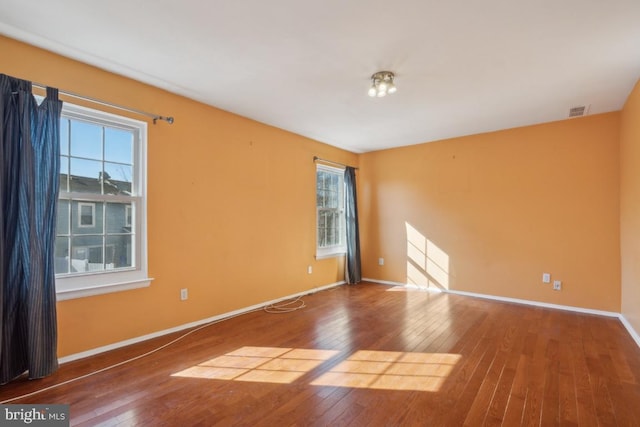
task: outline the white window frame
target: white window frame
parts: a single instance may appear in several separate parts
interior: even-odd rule
[[[95,209],[96,205],[92,202],[78,202],[77,206],[78,208],[78,227],[83,228],[95,228]],[[91,224],[82,224],[82,207],[91,207]]]
[[[83,273],[63,274],[56,275],[56,287],[57,301],[66,300],[140,288],[149,286],[153,279],[148,277],[147,262],[146,176],[147,148],[147,123],[129,118],[97,110],[66,103],[63,104],[62,117],[65,118],[86,121],[105,126],[130,130],[138,134],[134,143],[133,164],[134,184],[133,197],[113,195],[109,195],[107,201],[120,202],[131,202],[135,204],[132,217],[134,230],[133,236],[135,249],[133,256],[133,267],[125,269],[96,271]],[[94,201],[103,202],[104,195],[60,191],[59,199],[76,200],[84,200],[80,203],[89,203]]]
[[[344,179],[344,169],[333,167],[318,163],[316,166],[316,233],[316,259],[322,259],[343,256],[346,254],[346,223],[345,202]],[[340,176],[341,190],[340,204],[341,214],[340,219],[341,223],[340,227],[341,239],[341,244],[332,246],[322,247],[319,246],[320,243],[318,235],[319,229],[319,209],[317,205],[317,174],[319,171],[323,171],[339,175]]]

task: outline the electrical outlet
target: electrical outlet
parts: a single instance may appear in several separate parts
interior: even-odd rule
[[[180,290],[180,299],[183,301],[188,299],[188,289],[186,288],[184,288]]]
[[[560,291],[562,287],[562,282],[558,280],[554,280],[553,285],[553,289],[557,291]]]
[[[551,277],[550,273],[543,273],[542,278],[542,282],[545,283],[550,283]]]
[[[312,274],[313,270],[312,266],[310,265],[309,265],[307,270],[308,274]]]
[[[378,259],[378,264],[381,266],[385,265],[384,264],[384,257],[383,259],[382,257]]]

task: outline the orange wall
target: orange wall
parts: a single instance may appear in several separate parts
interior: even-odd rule
[[[315,262],[315,174],[314,155],[356,165],[357,155],[281,130],[252,121],[0,36],[0,50],[3,54],[2,73],[55,86],[65,90],[143,110],[175,116],[175,124],[149,124],[148,165],[148,215],[149,271],[154,280],[150,288],[58,302],[59,356],[68,355],[162,330],[339,281],[343,278],[342,262],[334,258]],[[189,301],[179,300],[180,288],[189,288]],[[307,265],[313,265],[313,274],[307,274]]]
[[[0,72],[136,108],[176,116],[175,124],[149,125],[148,191],[149,272],[155,279],[150,288],[60,302],[58,308],[60,357],[158,331],[342,280],[344,267],[338,259],[315,261],[315,172],[313,155],[359,166],[359,202],[364,277],[397,282],[426,281],[455,290],[620,312],[620,217],[622,221],[623,290],[625,315],[640,331],[640,261],[640,201],[640,152],[638,116],[640,112],[640,89],[636,88],[622,113],[612,113],[357,155],[279,130],[0,36],[0,48],[4,58]],[[540,281],[543,271],[564,282],[562,292],[556,292]],[[189,288],[189,301],[179,301],[179,289]],[[378,257],[385,257],[385,266],[377,265]],[[307,265],[313,265],[313,275],[307,275]],[[618,155],[623,158],[621,175]]]
[[[363,276],[384,281],[421,283],[462,291],[616,312],[620,312],[619,181],[619,113],[605,114],[483,134],[364,154],[360,158],[360,199]],[[564,284],[561,292],[553,291],[552,285],[540,282],[543,271]],[[386,259],[383,266],[378,265],[378,257]]]
[[[621,221],[620,220],[622,295],[622,313],[636,331],[640,331],[640,80],[628,98],[622,112],[620,154],[621,164],[620,183],[621,201],[620,205]]]

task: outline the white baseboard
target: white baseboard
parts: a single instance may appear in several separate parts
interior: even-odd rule
[[[588,314],[592,314],[610,317],[620,317],[619,313],[578,307],[554,304],[514,298],[497,296],[485,294],[453,290],[444,290],[437,288],[419,288],[414,285],[396,282],[382,281],[368,278],[362,280],[382,284],[407,287],[427,290],[433,292],[440,292],[486,299],[541,307],[564,310]]]
[[[261,309],[266,306],[297,297],[311,294],[346,284],[345,280],[335,283],[318,287],[312,289],[262,303],[203,319],[145,335],[103,346],[82,352],[59,358],[58,361],[61,364],[77,360],[144,341],[206,324],[230,318],[253,311]]]
[[[363,278],[362,281],[375,283],[392,286],[400,286],[405,288],[425,291],[430,292],[441,293],[444,291],[439,288],[426,288],[422,287],[412,284],[403,283],[390,281],[376,280],[378,279]]]
[[[621,321],[638,346],[640,347],[640,336],[635,330],[631,324],[621,313],[619,317]]]
[[[405,287],[409,285],[405,283],[404,283],[380,280],[368,278],[362,278],[363,283],[364,282],[372,282],[380,284],[388,285],[393,286],[401,286]]]
[[[581,313],[598,315],[602,316],[618,318],[639,347],[640,347],[640,335],[636,332],[632,326],[621,313],[583,308],[571,306],[552,304],[534,301],[476,293],[462,291],[433,289],[429,288],[428,291],[437,292],[441,292],[500,301],[540,307],[563,310]],[[397,282],[385,281],[367,278],[363,278],[363,281],[372,282],[387,285],[408,287],[409,288],[418,288],[414,285]]]
[[[498,296],[454,290],[448,290],[443,292],[460,295],[506,302],[541,307],[575,312],[587,314],[591,314],[609,317],[620,317],[619,313],[607,311],[591,309],[579,307],[547,303],[529,300]]]

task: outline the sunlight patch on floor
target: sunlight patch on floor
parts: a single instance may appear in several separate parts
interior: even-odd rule
[[[313,385],[393,390],[407,390],[437,392],[462,356],[455,354],[402,352],[364,351],[357,352],[311,383]]]
[[[301,349],[270,347],[255,347],[247,346],[236,350],[186,369],[172,375],[178,377],[200,378],[224,380],[263,382],[276,383],[291,383],[318,366],[325,361],[336,355],[339,351],[327,350]]]
[[[360,350],[340,362],[311,382],[310,385],[395,390],[438,391],[454,367],[462,356],[454,354],[406,352]],[[294,382],[323,363],[335,357],[340,352],[336,350],[325,350],[267,347],[254,347],[246,346],[196,365],[171,375],[176,377],[288,384]]]

